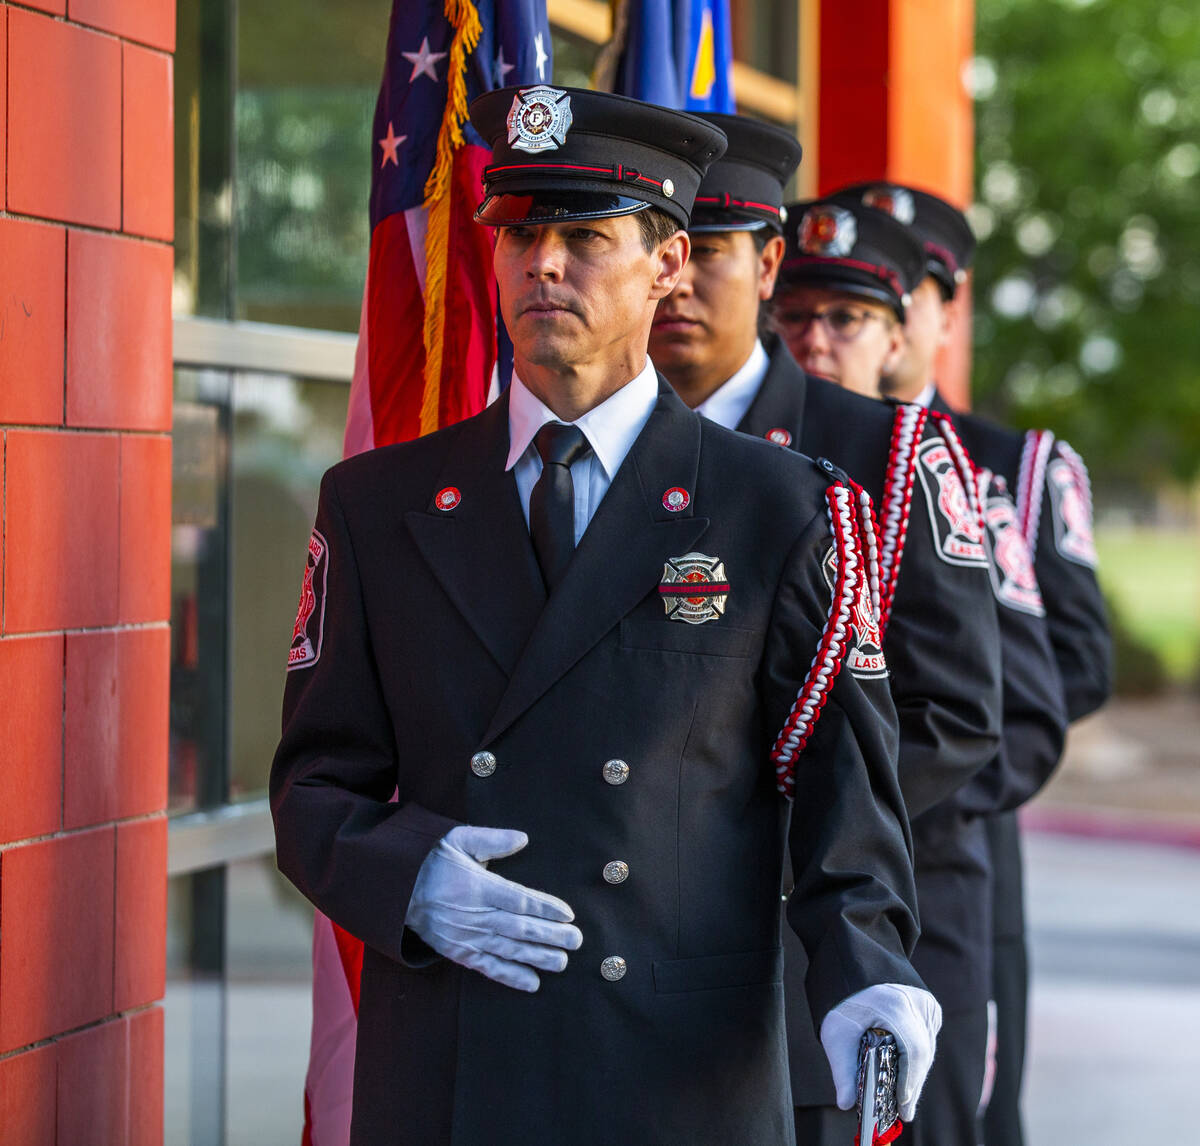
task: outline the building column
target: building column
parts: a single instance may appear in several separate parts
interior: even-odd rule
[[[65,0],[27,0],[21,8],[0,2],[0,188],[0,432],[3,523],[0,568],[0,1137],[4,1142],[160,1146],[163,1135],[163,1017],[160,1005],[165,977],[171,457],[171,306],[173,207],[173,0],[71,0],[69,17]]]
[[[963,208],[971,201],[973,186],[973,106],[963,80],[963,71],[974,52],[974,0],[860,0],[852,5],[839,0],[819,0],[818,185],[821,194],[851,182],[883,178],[928,189]],[[969,295],[966,291],[955,344],[949,347],[939,366],[939,383],[952,403],[965,403],[969,393],[970,344]]]

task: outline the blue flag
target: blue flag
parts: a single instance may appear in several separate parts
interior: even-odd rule
[[[615,89],[618,93],[676,109],[733,113],[735,109],[732,82],[732,51],[728,0],[629,0],[627,41],[618,69]]]

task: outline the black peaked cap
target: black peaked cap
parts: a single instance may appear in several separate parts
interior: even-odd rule
[[[848,293],[889,304],[902,322],[913,290],[926,275],[925,248],[910,229],[879,210],[865,206],[858,197],[838,197],[788,204],[788,221],[783,232],[786,245],[780,275],[781,286],[810,285]]]
[[[800,163],[803,148],[790,131],[749,117],[716,113],[699,113],[700,117],[724,132],[729,142],[725,155],[711,165],[700,183],[689,229],[698,231],[752,230],[768,226],[780,233],[787,217],[783,204],[784,187]]]
[[[927,255],[927,272],[936,279],[946,298],[953,298],[958,286],[965,278],[974,256],[976,241],[965,215],[946,200],[934,194],[901,184],[880,181],[857,184],[845,189],[844,194],[856,196],[868,205],[884,211],[913,229],[924,244]]]
[[[695,116],[614,94],[545,85],[503,88],[480,96],[469,106],[472,125],[493,148],[491,164],[484,170],[484,200],[474,217],[482,223],[499,226],[596,218],[635,213],[650,206],[663,210],[685,229],[703,173],[725,151],[726,139],[720,129]]]

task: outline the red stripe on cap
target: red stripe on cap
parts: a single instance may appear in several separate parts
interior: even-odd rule
[[[765,211],[776,215],[780,214],[780,209],[771,205],[752,201],[746,201],[734,199],[727,194],[719,197],[698,196],[695,201],[696,204],[717,204],[723,207],[745,207]]]
[[[603,167],[568,164],[520,164],[489,167],[484,172],[485,178],[500,172],[523,170],[530,171],[571,170],[612,175],[614,169],[610,167]]]
[[[806,265],[828,265],[841,266],[865,271],[879,278],[889,285],[901,298],[906,293],[897,274],[886,267],[850,259],[800,255],[787,260],[783,265],[784,272],[790,267]]]
[[[959,268],[956,258],[949,250],[935,243],[927,241],[925,244],[926,253],[932,255],[946,265],[952,275],[956,274]]]

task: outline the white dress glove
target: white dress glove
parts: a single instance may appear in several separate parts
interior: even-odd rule
[[[820,1037],[832,1070],[838,1108],[849,1111],[856,1103],[859,1048],[863,1034],[872,1027],[884,1028],[895,1036],[899,1052],[897,1096],[901,1121],[908,1122],[913,1118],[920,1093],[933,1061],[937,1034],[942,1023],[941,1006],[928,991],[907,985],[884,984],[868,987],[844,1000],[830,1011],[822,1022]]]
[[[569,925],[574,918],[573,910],[562,900],[506,879],[486,869],[487,861],[511,856],[528,845],[528,836],[521,831],[460,826],[447,833],[425,859],[419,871],[404,922],[438,953],[507,986],[530,992],[537,991],[540,981],[535,970],[562,971],[567,965],[567,951],[580,948],[583,938],[578,928]]]

